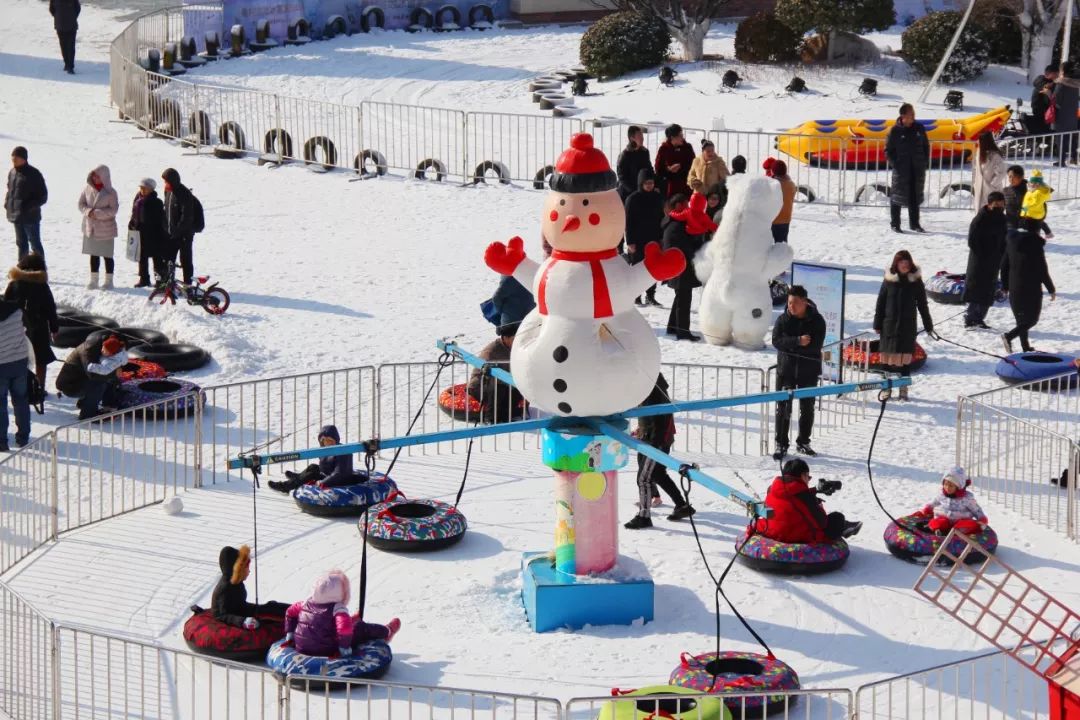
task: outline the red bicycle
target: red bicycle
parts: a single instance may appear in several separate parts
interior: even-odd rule
[[[215,283],[204,288],[203,285],[209,280],[209,276],[196,276],[194,284],[186,284],[176,279],[174,262],[169,262],[167,277],[156,286],[149,296],[149,301],[164,304],[168,302],[175,305],[178,297],[184,298],[189,305],[201,306],[207,313],[214,315],[220,315],[226,312],[231,302],[229,293]]]

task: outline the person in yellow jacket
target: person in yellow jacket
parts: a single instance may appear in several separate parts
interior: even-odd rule
[[[1028,188],[1023,199],[1020,213],[1021,223],[1031,230],[1037,232],[1042,232],[1046,239],[1052,239],[1053,235],[1045,220],[1047,213],[1047,203],[1054,190],[1046,184],[1040,171],[1036,170],[1032,174],[1028,181]]]
[[[723,158],[716,153],[714,142],[704,138],[701,143],[701,153],[692,161],[688,177],[688,183],[693,191],[704,193],[713,186],[724,183],[730,172]]]

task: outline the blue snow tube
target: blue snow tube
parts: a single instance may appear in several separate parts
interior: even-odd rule
[[[292,644],[286,647],[284,638],[271,646],[266,657],[267,665],[281,677],[288,677],[293,684],[303,689],[318,690],[325,688],[332,689],[337,685],[332,680],[375,679],[384,676],[392,661],[392,652],[390,646],[382,640],[369,641],[354,648],[352,655],[345,657],[312,656],[299,653]]]
[[[1065,374],[1071,372],[1071,376],[1060,380],[1054,387],[1061,389],[1076,387],[1079,377],[1073,364],[1076,357],[1071,355],[1039,352],[1015,353],[998,362],[995,371],[998,376],[1010,384],[1026,383]],[[1043,383],[1032,387],[1044,390],[1050,389],[1050,383]]]
[[[320,516],[354,516],[363,514],[369,506],[382,502],[397,489],[393,480],[381,473],[373,473],[370,479],[366,472],[360,471],[357,475],[357,483],[345,486],[322,488],[316,483],[306,484],[293,491],[293,498],[303,512]]]

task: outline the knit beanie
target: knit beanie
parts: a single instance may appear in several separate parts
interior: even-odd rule
[[[1038,185],[1044,185],[1044,179],[1042,174],[1040,170],[1035,170],[1031,175],[1028,180],[1029,184]]]
[[[145,187],[151,190],[156,190],[156,181],[152,178],[145,178],[140,181],[139,187]]]
[[[971,483],[970,479],[967,475],[963,467],[955,466],[943,475],[942,480],[943,485],[947,481],[951,483],[960,490],[967,488]]]
[[[561,154],[555,165],[555,172],[551,175],[550,189],[559,193],[592,193],[613,190],[617,184],[617,178],[603,152],[594,146],[593,135],[586,133],[577,133],[571,139],[570,147]]]
[[[124,344],[117,336],[110,336],[102,343],[102,350],[106,355],[111,356],[116,354],[124,349]]]

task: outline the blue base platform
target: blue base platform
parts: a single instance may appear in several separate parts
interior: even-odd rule
[[[592,577],[579,577],[558,572],[553,568],[553,555],[547,551],[524,553],[522,559],[522,598],[530,625],[537,632],[545,632],[562,628],[579,629],[587,625],[629,625],[637,621],[650,622],[654,617],[654,585],[647,567],[640,559],[620,555],[615,567],[603,575]]]

